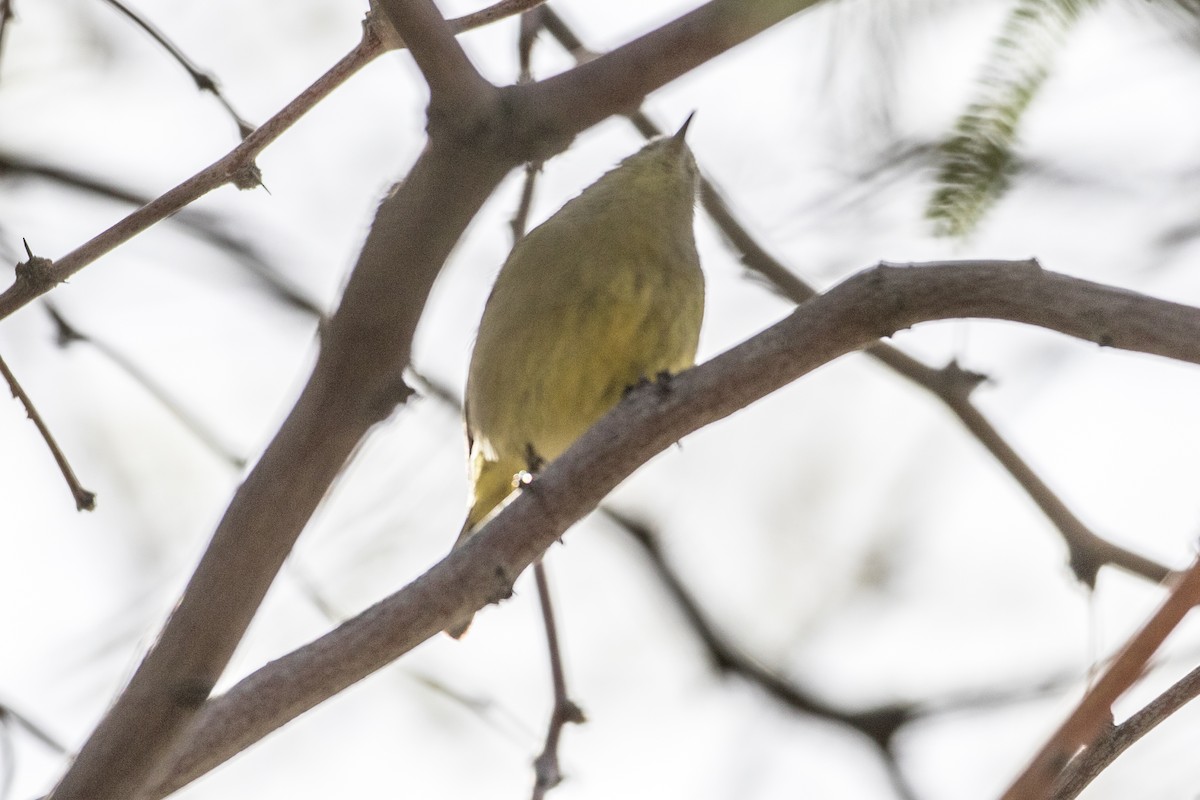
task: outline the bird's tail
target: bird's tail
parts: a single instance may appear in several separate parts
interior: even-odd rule
[[[453,549],[461,547],[484,521],[493,513],[514,490],[514,477],[522,468],[501,462],[484,460],[480,454],[472,453],[473,488],[470,507],[465,521]],[[462,622],[445,629],[446,633],[456,639],[461,638],[471,624],[473,616]]]

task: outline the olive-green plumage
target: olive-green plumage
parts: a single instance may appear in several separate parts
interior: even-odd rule
[[[704,283],[692,231],[697,175],[696,164],[684,140],[686,125],[675,136],[656,140],[622,162],[517,243],[500,272],[484,310],[469,369],[465,407],[472,487],[469,513],[456,547],[515,490],[515,476],[556,458],[639,381],[685,369],[693,365],[704,308]],[[460,635],[466,625],[450,630]]]

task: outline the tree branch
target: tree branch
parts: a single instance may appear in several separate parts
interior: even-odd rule
[[[443,118],[472,126],[485,105],[495,102],[497,90],[480,75],[455,38],[453,30],[430,0],[375,0],[415,60],[430,89],[430,123],[440,122]]]
[[[1068,765],[1053,796],[1054,800],[1071,800],[1076,797],[1105,769],[1132,745],[1200,694],[1200,667],[1197,667],[1124,722],[1108,729],[1082,753]]]
[[[384,666],[459,619],[509,595],[512,581],[634,469],[689,433],[726,416],[836,358],[919,322],[962,317],[1004,319],[1039,326],[1112,346],[1200,364],[1200,310],[1043,270],[1034,262],[954,262],[907,268],[882,265],[858,274],[801,307],[771,328],[700,366],[674,377],[668,391],[655,384],[636,390],[553,463],[520,496],[472,538],[408,586],[320,638],[258,670],[206,705],[187,735],[182,758],[151,794],[157,798],[180,788],[305,711]]]
[[[534,564],[535,577],[547,640],[554,700],[543,751],[535,760],[535,779],[532,795],[533,800],[543,800],[547,793],[563,780],[558,757],[558,746],[563,728],[569,723],[581,724],[586,720],[581,708],[569,698],[567,689],[563,662],[547,577],[543,562],[539,559]]]
[[[61,449],[28,395],[20,385],[2,357],[0,357],[0,375],[8,384],[12,394],[24,407],[28,418],[33,422],[55,461],[73,497],[78,511],[90,511],[95,509],[95,494],[83,488]]]
[[[1035,756],[1027,767],[1004,794],[1001,800],[1031,800],[1048,796],[1072,758],[1099,738],[1112,722],[1112,706],[1121,695],[1140,678],[1149,661],[1169,634],[1173,632],[1186,614],[1200,602],[1200,559],[1174,583],[1170,593],[1155,613],[1124,646],[1118,655],[1091,687],[1073,711]]]
[[[113,7],[146,33],[184,69],[201,92],[207,91],[213,95],[234,121],[240,135],[244,139],[253,132],[255,127],[237,113],[230,102],[221,91],[214,76],[200,68],[185,55],[163,32],[119,0],[105,0]]]

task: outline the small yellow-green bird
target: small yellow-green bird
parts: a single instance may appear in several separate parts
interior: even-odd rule
[[[485,307],[469,368],[464,408],[470,456],[471,492],[468,515],[455,547],[461,546],[475,530],[519,485],[521,477],[557,457],[640,381],[693,366],[704,310],[704,281],[692,232],[698,168],[684,138],[691,117],[674,136],[655,140],[611,170],[516,244],[499,274]],[[456,638],[466,631],[469,620],[448,630]]]

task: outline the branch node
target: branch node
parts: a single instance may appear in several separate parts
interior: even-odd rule
[[[240,190],[251,190],[263,187],[262,176],[261,170],[253,161],[238,168],[230,175],[229,180],[234,186]]]
[[[173,693],[173,700],[180,706],[191,709],[198,709],[205,703],[211,694],[214,684],[210,681],[206,681],[199,679],[181,681],[176,687]]]
[[[939,371],[939,376],[944,382],[944,388],[949,394],[967,399],[980,386],[990,380],[988,375],[962,367],[955,357]]]
[[[364,42],[369,39],[379,44],[386,51],[405,49],[406,46],[386,15],[378,6],[377,0],[371,0],[369,9],[362,22]]]
[[[510,599],[514,595],[513,588],[515,581],[515,577],[510,575],[503,565],[497,564],[494,571],[494,575],[496,582],[493,592],[489,597],[488,604],[498,604],[503,601]]]
[[[28,255],[28,260],[15,264],[15,283],[39,294],[45,293],[63,281],[55,275],[54,263],[51,259],[34,255],[27,242],[23,239],[24,246]]]

